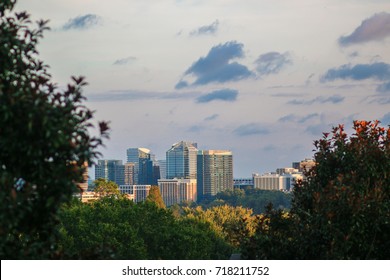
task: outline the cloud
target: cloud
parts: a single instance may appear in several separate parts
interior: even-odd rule
[[[128,57],[120,59],[119,59],[114,62],[113,65],[125,65],[135,61],[137,59],[134,57]]]
[[[200,27],[197,29],[190,32],[190,36],[210,35],[214,35],[218,30],[219,25],[219,21],[217,20],[214,21],[214,22],[209,25],[204,26]]]
[[[227,89],[223,89],[221,90],[217,90],[207,94],[201,96],[197,98],[197,103],[206,103],[215,100],[219,100],[232,102],[236,100],[237,98],[238,92],[237,90]]]
[[[184,76],[193,76],[197,79],[191,84],[184,80],[179,81],[175,87],[177,90],[188,86],[194,86],[205,85],[211,83],[221,83],[241,80],[249,77],[253,74],[247,67],[236,62],[232,62],[233,59],[241,58],[244,57],[243,44],[233,41],[231,41],[224,44],[220,44],[213,47],[205,57],[201,57],[195,62],[185,71]]]
[[[340,103],[344,101],[345,97],[338,95],[334,95],[329,97],[320,96],[313,99],[308,100],[300,99],[295,99],[288,102],[287,101],[288,104],[297,105],[311,105],[315,103],[319,103],[322,104],[327,103],[331,103],[335,104]]]
[[[164,92],[151,92],[131,90],[125,90],[123,91],[109,91],[101,93],[89,94],[87,96],[87,100],[93,102],[107,102],[126,101],[130,100],[134,101],[139,100],[157,100],[180,99],[193,99],[199,93],[185,93],[187,94]]]
[[[359,64],[352,66],[349,64],[343,65],[338,68],[334,68],[327,71],[326,74],[321,77],[321,82],[333,81],[337,79],[343,79],[362,80],[371,78],[382,81],[386,80],[390,80],[390,65],[382,62],[376,62],[378,63],[366,64]]]
[[[185,88],[189,86],[189,83],[185,81],[182,80],[180,81],[176,84],[175,89],[180,89]]]
[[[312,125],[307,127],[305,131],[313,135],[317,136],[322,135],[322,133],[330,131],[330,126],[329,124],[321,123],[322,124]]]
[[[381,122],[383,126],[387,126],[390,125],[390,113],[385,114],[381,119]]]
[[[375,14],[371,17],[363,21],[360,26],[355,29],[350,35],[345,36],[341,36],[338,41],[341,46],[346,46],[354,44],[363,43],[371,41],[380,41],[384,39],[390,35],[390,14],[385,12]]]
[[[378,86],[376,90],[379,92],[384,93],[390,92],[390,82],[389,82],[382,84]]]
[[[204,127],[202,126],[196,125],[194,125],[190,127],[187,130],[187,132],[196,133],[198,133],[202,131],[203,129],[204,131]]]
[[[303,123],[309,120],[321,116],[317,113],[313,113],[305,116],[298,116],[294,114],[290,114],[282,117],[277,121],[281,122],[292,122]]]
[[[82,30],[88,29],[92,27],[102,23],[103,19],[99,16],[94,14],[86,14],[88,15],[79,16],[75,18],[70,19],[67,23],[63,25],[62,29],[65,30],[69,30],[73,29]]]
[[[236,135],[240,136],[259,135],[266,135],[270,133],[268,129],[261,124],[255,123],[249,123],[251,124],[242,125],[235,129],[234,132]]]
[[[256,67],[257,72],[261,75],[260,76],[266,75],[275,74],[279,73],[285,66],[292,63],[290,59],[290,56],[288,52],[287,52],[283,54],[276,52],[269,52],[259,56],[259,58],[255,61]]]
[[[218,114],[214,114],[210,116],[209,116],[204,119],[204,121],[211,121],[216,119],[220,116]]]
[[[320,79],[321,82],[333,81],[338,79],[347,80],[345,79],[358,80],[372,79],[386,82],[378,86],[376,90],[379,92],[390,92],[390,64],[379,62],[370,64],[359,64],[352,66],[349,64],[343,65],[338,68],[329,69]]]

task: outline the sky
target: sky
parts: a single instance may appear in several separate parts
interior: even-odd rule
[[[313,141],[319,139],[334,126],[343,123],[350,133],[353,120],[380,120],[385,127],[390,123],[390,0],[380,0],[206,0],[19,0],[15,10],[28,10],[34,20],[49,19],[51,30],[47,32],[38,47],[41,58],[49,65],[53,79],[60,87],[66,85],[72,76],[85,76],[89,84],[84,90],[87,106],[96,111],[95,119],[109,121],[111,129],[110,138],[101,150],[104,159],[120,159],[126,162],[126,148],[143,147],[150,149],[158,159],[165,159],[165,153],[173,144],[182,140],[197,142],[199,149],[225,149],[233,151],[234,177],[251,177],[253,173],[271,172],[280,167],[290,167],[291,163],[313,157]]]

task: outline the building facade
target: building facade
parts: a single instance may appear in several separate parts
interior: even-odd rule
[[[162,198],[166,206],[170,206],[176,204],[180,204],[186,201],[190,201],[197,202],[197,179],[158,179],[158,184]]]
[[[127,151],[127,163],[134,163],[134,173],[133,178],[134,184],[143,185],[151,184],[156,186],[157,182],[157,178],[159,178],[159,173],[158,169],[154,163],[154,156],[149,149],[143,148],[128,148]]]
[[[98,160],[98,164],[95,167],[95,180],[100,178],[104,178],[108,181],[112,181],[119,185],[123,185],[125,182],[125,167],[122,162],[122,160]]]
[[[292,188],[294,180],[294,177],[290,174],[286,174],[280,175],[276,173],[266,173],[262,175],[254,174],[253,176],[254,188],[255,188],[263,190],[286,191],[290,191]]]
[[[234,184],[233,177],[233,159],[232,152],[227,150],[204,150],[198,151],[197,160],[197,174],[198,194],[198,198],[201,199],[204,197],[209,197],[214,196],[218,193],[225,190],[229,189],[233,189]]]
[[[121,185],[120,184],[119,189],[122,194],[125,194],[136,203],[140,202],[145,201],[150,191],[151,185]]]
[[[125,163],[124,168],[124,184],[127,185],[135,185],[135,165],[133,162],[127,163]]]
[[[166,178],[169,179],[179,178],[184,179],[197,179],[197,153],[198,151],[196,143],[189,142],[185,141],[180,142],[176,143],[166,152]]]

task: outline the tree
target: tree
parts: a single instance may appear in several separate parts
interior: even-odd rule
[[[88,131],[92,124],[93,113],[83,105],[84,98],[81,92],[86,83],[83,77],[72,77],[72,83],[64,90],[59,90],[52,81],[47,67],[38,57],[36,46],[47,27],[47,21],[38,21],[36,29],[32,28],[30,17],[26,12],[17,13],[13,11],[16,0],[5,0],[0,2],[0,189],[0,258],[52,258],[56,251],[56,229],[57,212],[60,205],[69,200],[76,187],[76,182],[81,182],[85,162],[90,162],[99,155],[96,148],[102,145],[102,138],[107,137],[107,124],[103,122],[99,123],[101,136],[91,137]]]
[[[155,204],[160,208],[166,209],[166,206],[162,198],[159,187],[157,186],[152,186],[150,189],[149,194],[146,199],[147,202],[151,202]]]
[[[231,253],[231,246],[215,233],[209,224],[192,219],[176,219],[170,210],[159,208],[156,204],[140,202],[136,204],[130,200],[122,197],[105,197],[87,204],[76,202],[66,205],[61,209],[60,216],[61,223],[60,228],[61,237],[60,242],[64,258],[77,259],[210,259],[227,259]]]
[[[295,186],[291,211],[287,217],[283,217],[270,208],[267,214],[268,221],[260,223],[254,238],[245,245],[246,257],[251,258],[286,258],[285,252],[295,252],[289,257],[301,259],[390,259],[390,128],[381,127],[378,121],[355,121],[353,125],[354,132],[349,138],[342,124],[333,128],[332,133],[325,133],[322,139],[314,142],[316,149],[314,157],[317,165],[306,173],[306,179],[300,182]],[[268,253],[262,245],[267,239],[274,250]]]
[[[121,196],[120,189],[119,191],[119,187],[115,182],[111,181],[108,181],[104,178],[98,178],[98,179],[94,181],[95,188],[93,190],[97,196],[102,197],[109,196],[113,196],[117,197]]]
[[[215,232],[219,234],[223,238],[233,247],[238,248],[243,240],[249,236],[253,235],[255,226],[254,222],[255,218],[252,214],[252,210],[239,206],[235,207],[227,205],[223,205],[210,208],[211,209],[204,210],[199,206],[195,208],[184,207],[185,217],[195,219],[199,221],[206,222],[210,224]]]
[[[350,138],[345,131],[343,125],[333,128],[332,134],[325,133],[322,139],[315,142],[316,152],[314,157],[317,164],[307,175],[308,179],[298,184],[294,193],[292,212],[298,221],[307,226],[303,228],[303,232],[311,242],[305,243],[308,258],[343,259],[381,259],[390,257],[390,128],[381,127],[378,121],[355,121],[353,125],[354,133]],[[310,249],[312,247],[318,250]],[[314,244],[310,244],[315,240]]]

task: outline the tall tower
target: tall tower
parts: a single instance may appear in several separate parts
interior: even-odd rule
[[[95,179],[104,178],[109,181],[113,181],[119,185],[123,185],[124,183],[124,172],[125,168],[123,164],[122,165],[122,160],[98,160],[98,163],[95,167]]]
[[[233,179],[233,159],[232,152],[227,150],[204,150],[198,152],[197,163],[197,169],[198,178],[197,182],[198,186],[198,199],[201,199],[206,196],[213,196],[222,191],[228,189],[233,189],[234,182]]]
[[[196,143],[182,141],[174,144],[166,153],[166,179],[172,179],[176,178],[181,179],[197,179],[197,153],[198,151]]]
[[[130,163],[134,163],[134,180],[135,184],[143,184],[146,182],[144,182],[148,176],[147,172],[152,171],[152,167],[151,156],[150,150],[145,148],[130,148],[128,149],[127,150],[127,162]]]

